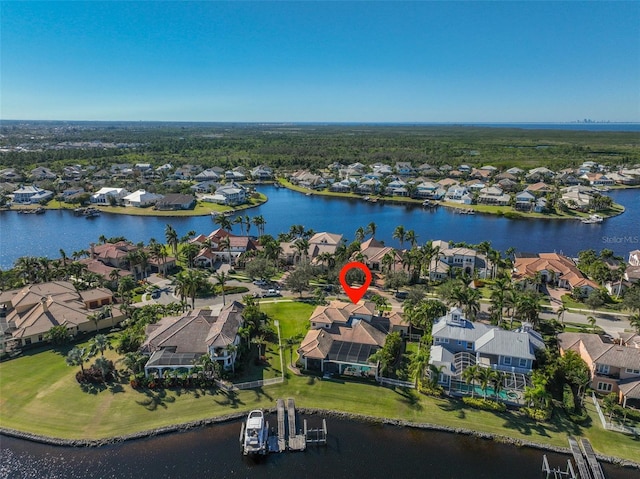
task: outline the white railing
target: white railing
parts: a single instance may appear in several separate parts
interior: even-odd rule
[[[608,430],[630,434],[638,436],[640,435],[640,427],[631,427],[613,423],[607,420],[604,414],[594,393],[592,391],[592,400],[595,406],[597,412],[601,421],[603,427]]]

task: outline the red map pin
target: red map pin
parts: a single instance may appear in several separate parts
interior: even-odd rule
[[[372,276],[368,267],[364,264],[360,262],[350,262],[343,267],[340,273],[339,278],[341,284],[345,292],[352,302],[356,303],[363,297],[372,281]],[[349,285],[346,280],[346,273],[352,269],[359,269],[363,271],[365,275],[365,282],[361,287],[355,288]]]

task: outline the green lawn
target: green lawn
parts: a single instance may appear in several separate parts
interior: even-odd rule
[[[563,417],[556,417],[552,423],[539,424],[512,413],[499,414],[471,409],[459,401],[426,397],[412,390],[390,389],[369,383],[327,380],[289,374],[284,383],[257,390],[223,393],[216,390],[180,389],[161,391],[136,391],[125,382],[100,391],[84,392],[75,380],[76,367],[66,366],[63,355],[51,350],[30,353],[0,364],[0,426],[34,433],[63,438],[94,439],[124,434],[238,412],[242,413],[255,408],[272,408],[277,397],[294,397],[298,406],[348,412],[358,414],[471,429],[534,442],[566,447],[568,434],[583,435],[589,438],[598,452],[632,460],[640,458],[640,443],[624,435],[603,430],[591,407],[592,423],[586,428],[573,425]],[[306,331],[306,322],[313,309],[312,305],[294,302],[265,304],[261,307],[269,316],[280,321],[283,338]],[[261,377],[278,376],[280,367],[277,346],[270,344],[267,356],[272,364]],[[107,353],[115,360],[115,352]]]

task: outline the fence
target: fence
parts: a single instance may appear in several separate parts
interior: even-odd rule
[[[415,388],[415,384],[413,382],[407,381],[403,381],[389,378],[379,377],[378,380],[380,384],[385,385],[408,388]]]
[[[623,425],[613,423],[607,420],[595,395],[592,391],[592,400],[594,404],[599,417],[601,421],[603,427],[607,430],[615,431],[633,435],[640,436],[640,427],[631,427]]]
[[[216,380],[215,382],[217,386],[226,391],[252,389],[270,385],[277,384],[284,382],[284,377],[277,377],[263,380],[259,380],[241,383],[234,384]]]

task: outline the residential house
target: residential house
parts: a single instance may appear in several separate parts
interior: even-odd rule
[[[464,204],[468,205],[472,204],[472,196],[467,188],[463,186],[458,185],[450,186],[445,195],[445,201]]]
[[[123,200],[123,198],[130,193],[124,188],[103,187],[91,196],[91,202],[101,205],[110,205],[112,201],[119,203]]]
[[[140,189],[122,198],[124,205],[130,207],[145,207],[153,205],[159,200],[163,199],[163,195],[152,193],[142,189]]]
[[[592,199],[593,189],[589,187],[579,186],[571,186],[562,189],[561,201],[569,208],[581,211],[586,211],[589,207],[590,203]]]
[[[274,174],[273,169],[268,166],[260,165],[251,170],[251,176],[254,180],[261,181],[268,181],[274,179]]]
[[[455,268],[459,269],[463,273],[470,276],[486,277],[487,273],[487,260],[485,256],[473,249],[464,247],[453,247],[450,242],[440,240],[432,241],[432,246],[438,249],[438,256],[432,259],[430,274],[431,280],[439,280],[444,279],[443,272],[448,276],[451,269]]]
[[[592,186],[613,186],[615,183],[613,179],[609,178],[606,174],[602,173],[585,173],[578,178],[587,182]]]
[[[52,191],[43,189],[34,185],[22,186],[13,192],[13,204],[34,204],[51,199],[54,194]]]
[[[540,182],[551,180],[555,177],[556,173],[553,171],[545,167],[540,167],[529,170],[525,177],[526,181],[531,183]]]
[[[410,162],[397,162],[395,166],[395,169],[398,174],[402,176],[409,176],[413,175],[415,170],[413,168]]]
[[[257,250],[258,246],[257,241],[248,236],[243,236],[235,235],[221,228],[210,233],[204,240],[201,234],[189,242],[203,245],[205,239],[209,241],[211,247],[203,247],[194,259],[195,264],[200,267],[211,267],[218,261],[233,263],[237,260],[239,256],[248,251]]]
[[[586,296],[592,291],[599,288],[599,285],[593,281],[585,277],[570,258],[556,253],[541,253],[537,255],[516,255],[512,277],[515,282],[523,282],[530,286],[534,286],[537,276],[542,282],[551,284],[571,291],[578,290],[582,296]]]
[[[446,190],[436,183],[428,181],[418,183],[416,190],[415,197],[420,198],[438,200],[442,199],[446,195]]]
[[[495,186],[487,187],[481,189],[478,196],[477,202],[480,204],[497,205],[504,206],[509,204],[511,200],[510,195],[506,194],[499,188]]]
[[[394,248],[386,246],[381,242],[372,237],[361,244],[361,248],[359,253],[355,253],[352,259],[357,260],[358,258],[373,272],[383,271],[387,267],[395,271],[402,268],[402,257]]]
[[[545,348],[542,336],[525,323],[521,329],[514,331],[507,331],[497,327],[467,320],[460,309],[453,307],[449,312],[434,323],[432,330],[433,343],[431,350],[429,363],[440,370],[438,382],[452,392],[469,391],[462,374],[470,366],[478,366],[482,368],[490,368],[505,373],[503,386],[512,391],[522,391],[529,381],[528,377],[532,372],[536,358],[536,351]],[[514,400],[518,395],[511,396],[507,392],[507,397]]]
[[[628,337],[623,340],[617,342],[608,336],[585,333],[570,333],[566,332],[558,334],[558,343],[561,356],[570,350],[578,353],[589,367],[591,376],[590,387],[601,394],[617,393],[622,406],[633,405],[640,408],[640,337],[637,342]]]
[[[212,169],[207,169],[197,174],[193,177],[193,179],[199,182],[212,181],[218,181],[221,179],[221,175]]]
[[[232,184],[223,186],[216,189],[214,197],[220,197],[224,198],[223,204],[233,206],[242,204],[247,201],[247,193],[245,188],[239,185],[232,183]]]
[[[112,327],[125,318],[117,307],[112,307],[114,300],[113,293],[104,287],[78,292],[72,283],[64,281],[31,284],[19,289],[0,292],[0,305],[6,312],[6,317],[0,321],[1,336],[0,341],[1,348],[6,348],[10,343],[19,347],[27,346],[43,342],[48,331],[54,326],[64,325],[73,336],[80,332],[87,332],[106,327]],[[111,312],[102,314],[98,309],[106,306],[111,308]]]
[[[552,191],[552,187],[543,182],[539,182],[528,185],[524,191],[528,191],[533,194],[537,197],[543,196]]]
[[[148,325],[145,332],[146,338],[140,349],[143,354],[149,355],[149,359],[145,365],[145,375],[156,375],[161,378],[166,370],[177,372],[188,372],[194,367],[201,356],[208,355],[212,360],[220,363],[225,370],[233,369],[237,355],[237,347],[240,342],[239,329],[245,323],[242,314],[245,305],[234,301],[217,312],[209,309],[195,309],[177,317],[166,317],[154,324]]]
[[[190,189],[197,193],[211,193],[221,186],[217,181],[211,180],[203,181],[191,186]]]
[[[0,169],[0,178],[2,181],[13,182],[23,181],[23,175],[14,168]]]
[[[368,359],[385,344],[386,337],[392,326],[388,316],[375,316],[375,303],[362,300],[356,304],[332,300],[329,305],[316,307],[309,320],[310,328],[302,342],[298,352],[305,369],[331,373],[365,376],[376,376],[377,365]]]
[[[189,210],[194,208],[196,203],[196,199],[193,195],[177,194],[167,194],[162,198],[155,202],[155,209],[160,210]]]
[[[31,171],[30,176],[33,181],[54,180],[58,177],[51,169],[44,167],[39,166],[35,168]]]
[[[534,206],[536,201],[536,197],[530,192],[525,190],[519,193],[515,196],[515,208],[519,210],[527,211],[531,211]]]

